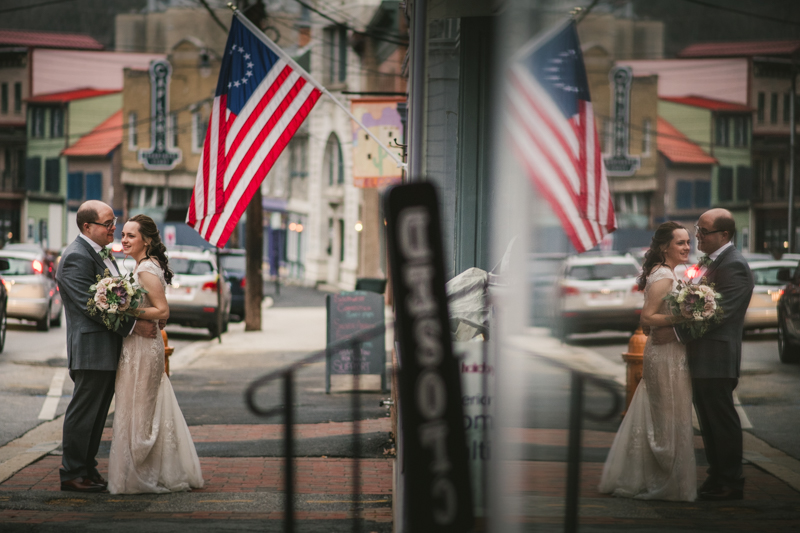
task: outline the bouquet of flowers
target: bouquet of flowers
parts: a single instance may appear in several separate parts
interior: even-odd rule
[[[675,323],[687,328],[695,338],[703,335],[711,325],[720,321],[723,315],[723,310],[719,303],[722,298],[721,294],[714,291],[714,284],[708,284],[707,279],[703,277],[700,284],[694,284],[678,281],[678,285],[675,291],[667,295],[664,300],[668,302]]]
[[[126,316],[138,317],[137,309],[141,300],[141,296],[148,292],[134,281],[132,272],[122,276],[111,276],[107,268],[103,276],[97,275],[97,282],[89,287],[89,293],[93,295],[87,302],[87,309],[90,315],[100,314],[104,323],[109,330],[115,330]]]

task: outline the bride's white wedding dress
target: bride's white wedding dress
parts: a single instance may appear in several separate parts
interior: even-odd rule
[[[643,355],[643,375],[614,440],[605,464],[599,488],[600,492],[623,497],[680,501],[694,501],[696,497],[696,466],[693,442],[692,411],[692,389],[686,351],[683,344],[675,342],[664,345],[654,345],[649,337]],[[646,282],[645,300],[653,283],[666,278],[673,279],[673,290],[677,283],[673,271],[664,265],[651,273]],[[669,315],[666,301],[658,312]]]
[[[199,460],[187,426],[164,368],[164,345],[160,334],[154,340],[132,334],[124,339],[116,377],[113,434],[108,467],[108,489],[113,494],[160,493],[182,491],[203,487],[203,482]],[[161,268],[150,260],[145,260],[135,270],[134,277],[138,283],[138,272],[146,272],[157,275],[164,288],[166,284]],[[145,294],[140,308],[151,305]]]

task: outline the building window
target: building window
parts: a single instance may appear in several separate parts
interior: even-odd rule
[[[45,192],[59,193],[60,189],[60,158],[48,158],[45,162]]]
[[[63,137],[64,133],[64,113],[62,108],[53,108],[51,112],[50,131],[50,138],[59,138]]]
[[[26,191],[39,192],[41,188],[41,157],[31,157],[26,159],[25,185]]]
[[[130,112],[128,116],[128,146],[129,150],[134,151],[138,150],[138,116],[136,112]]]
[[[689,209],[693,207],[693,184],[691,181],[681,180],[676,181],[676,191],[675,204],[677,209]]]
[[[86,200],[102,200],[102,173],[87,173],[85,177],[86,181],[85,192],[86,190]]]
[[[31,110],[32,119],[31,134],[32,138],[44,138],[45,122],[45,110],[40,107],[33,107]]]
[[[84,188],[83,172],[75,172],[67,174],[67,201],[74,201],[78,202],[83,200],[84,196],[83,190]]]
[[[9,98],[8,83],[3,82],[0,86],[0,113],[4,114],[8,114],[9,106]]]
[[[711,185],[709,181],[703,180],[699,180],[694,182],[695,190],[694,206],[698,208],[707,208],[711,206]]]
[[[651,133],[652,123],[650,119],[644,119],[643,124],[642,149],[642,155],[650,155],[651,151]]]
[[[22,89],[21,82],[15,82],[14,87],[14,114],[22,114]]]
[[[765,159],[763,166],[763,184],[764,200],[768,201],[774,199],[774,194],[775,190],[773,178],[773,163],[772,159]]]
[[[324,168],[328,177],[328,184],[332,186],[335,185],[340,185],[344,183],[344,170],[341,147],[338,137],[335,133],[330,135],[326,147],[324,161]]]
[[[733,125],[734,129],[733,134],[733,142],[735,147],[747,147],[749,143],[749,121],[747,116],[741,115],[743,116],[737,116],[733,118]]]
[[[347,31],[345,27],[341,26],[335,26],[324,29],[324,56],[329,65],[326,71],[326,81],[329,83],[342,83],[346,81],[347,69]]]
[[[765,93],[759,92],[757,96],[757,120],[758,124],[763,124],[765,119]]]
[[[733,201],[733,168],[720,166],[718,169],[718,197],[720,202]]]
[[[770,124],[777,124],[778,120],[778,93],[771,93],[770,110]]]
[[[208,128],[208,115],[201,109],[192,113],[192,151],[195,153],[201,153],[204,145],[206,133]]]
[[[737,180],[737,200],[742,201],[746,201],[750,199],[752,195],[753,179],[752,180],[753,173],[751,168],[746,166],[738,166],[736,170]]]
[[[172,207],[187,207],[189,206],[193,190],[193,189],[171,188],[168,190],[169,196],[169,205]]]
[[[791,101],[790,93],[784,93],[783,104],[783,123],[787,125],[790,121]]]
[[[178,113],[170,113],[169,117],[168,128],[168,138],[170,139],[171,147],[174,148],[178,147]]]
[[[715,144],[719,146],[729,146],[729,117],[725,116],[717,116],[715,122],[715,126],[716,140]]]
[[[786,168],[786,161],[783,159],[779,159],[777,163],[777,168],[776,199],[783,199],[787,198],[787,191]]]

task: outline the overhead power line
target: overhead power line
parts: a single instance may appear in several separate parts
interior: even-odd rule
[[[338,26],[343,27],[357,34],[381,41],[402,46],[408,46],[408,39],[402,36],[395,34],[389,34],[390,39],[376,32],[363,30],[359,30],[346,23],[340,21],[310,5],[302,0],[294,0],[304,7],[314,12]]]
[[[728,12],[748,16],[746,17],[761,19],[779,23],[797,26],[800,26],[800,22],[785,19],[785,18],[772,17],[767,15],[763,15],[753,12],[727,7],[702,0],[682,0],[684,1],[693,4]]]
[[[0,9],[0,13],[5,13],[32,9],[49,5],[70,2],[76,0],[50,0],[52,1],[43,2],[36,4],[31,4],[25,5],[9,8]]]

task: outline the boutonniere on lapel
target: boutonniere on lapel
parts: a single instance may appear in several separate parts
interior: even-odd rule
[[[109,259],[111,256],[111,252],[110,248],[106,247],[104,247],[98,252],[102,260],[104,260]]]

